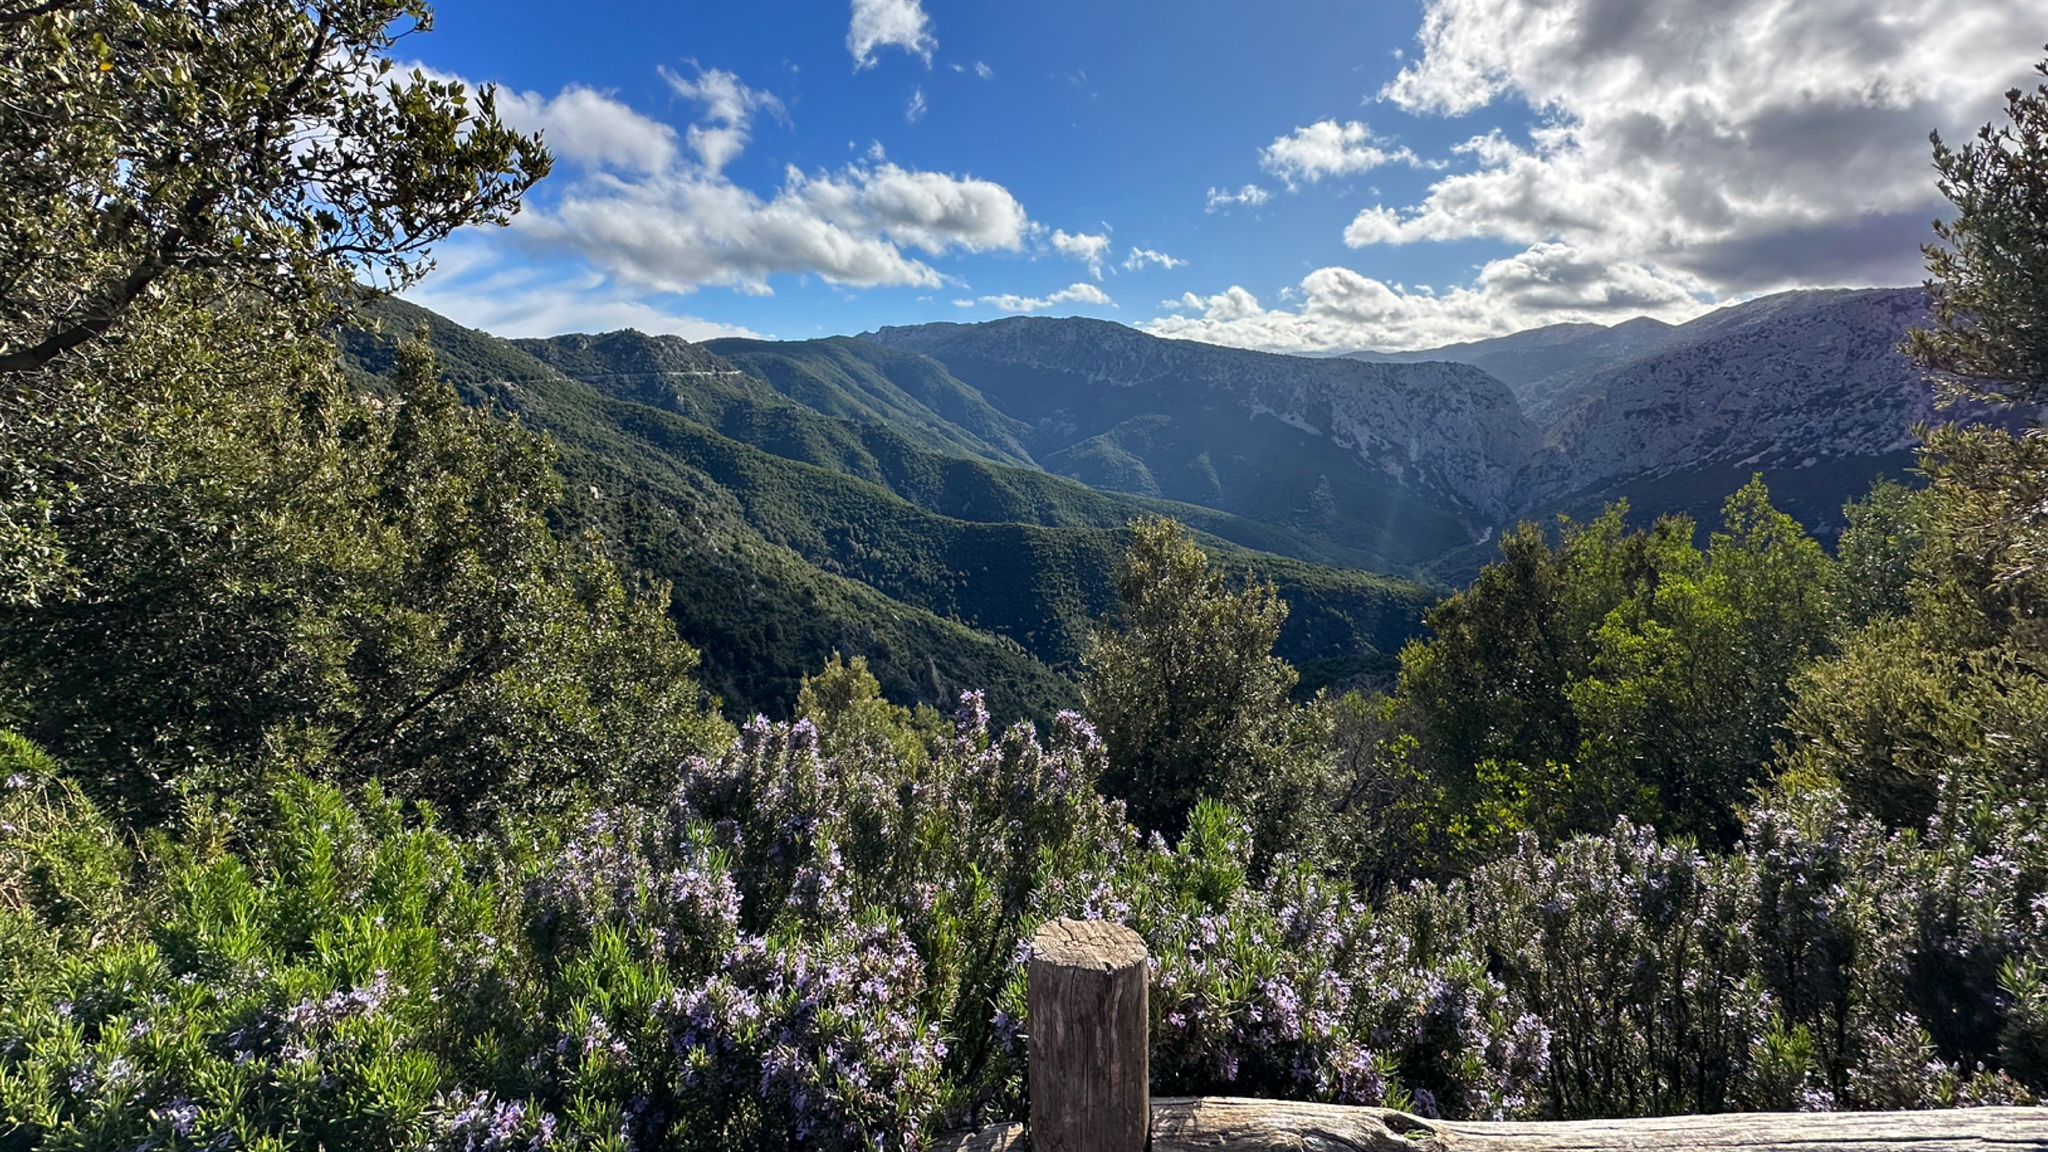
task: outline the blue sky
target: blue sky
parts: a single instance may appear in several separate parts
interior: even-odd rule
[[[1168,335],[1291,351],[1427,346],[1561,320],[1684,319],[1718,303],[1789,286],[1911,282],[1935,199],[1926,168],[1926,132],[1959,132],[1989,117],[2004,86],[2021,80],[2042,36],[2005,0],[1954,0],[1943,19],[1921,0],[1541,0],[1280,0],[1276,3],[924,0],[752,0],[748,2],[441,0],[434,32],[404,41],[402,57],[434,73],[499,86],[507,119],[543,133],[559,160],[514,227],[454,237],[414,300],[505,336],[632,327],[696,337],[745,332],[790,339],[932,320],[978,320],[1018,312],[1097,315]]]

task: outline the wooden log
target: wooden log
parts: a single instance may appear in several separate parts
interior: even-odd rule
[[[1146,949],[1138,935],[1114,924],[1062,920],[1045,925],[1034,938],[1028,985],[1031,1126],[1009,1122],[942,1138],[933,1144],[941,1152],[1168,1152],[1879,1152],[1901,1148],[1921,1152],[2048,1152],[2048,1108],[1985,1108],[1883,1113],[1760,1113],[1573,1122],[1454,1122],[1426,1120],[1388,1109],[1227,1097],[1149,1099]]]
[[[1384,1109],[1239,1098],[1164,1098],[1153,1102],[1152,1152],[1889,1152],[2016,1152],[2021,1149],[2048,1150],[2048,1108],[1985,1108],[1883,1113],[1757,1113],[1599,1121],[1502,1123],[1431,1121]],[[1006,1123],[937,1142],[943,1152],[1026,1152],[1034,1147],[1024,1126]]]
[[[1033,1146],[1041,1152],[1145,1152],[1150,1120],[1147,950],[1140,936],[1124,926],[1100,921],[1055,920],[1040,928],[1033,939],[1027,989],[1030,1114]]]

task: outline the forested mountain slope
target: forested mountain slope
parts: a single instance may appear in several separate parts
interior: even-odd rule
[[[1276,524],[1363,552],[1371,566],[1404,571],[1477,538],[1513,507],[1516,472],[1540,442],[1506,386],[1484,373],[1459,364],[1375,365],[1340,359],[1316,360],[1159,339],[1116,324],[1082,319],[1015,318],[976,325],[938,324],[883,329],[864,338],[929,356],[1031,431],[1022,439],[1043,467],[1102,489],[1168,497]]]
[[[869,426],[882,426],[916,446],[953,455],[1029,465],[1029,456],[1014,438],[1018,428],[931,361],[879,349],[842,338],[798,343],[729,340],[696,345],[675,336],[653,336],[629,330],[596,335],[577,334],[511,341],[514,346],[606,394],[677,410],[711,426],[742,414],[793,406],[817,415]],[[879,368],[867,361],[876,356],[888,362]]]
[[[364,369],[380,371],[398,334],[425,324],[448,376],[476,401],[499,405],[558,441],[577,514],[603,530],[634,566],[677,584],[675,615],[682,634],[704,650],[707,681],[733,711],[786,709],[799,679],[836,650],[866,656],[896,698],[937,701],[968,685],[985,684],[1001,712],[1040,715],[1072,698],[1062,673],[1076,669],[1087,627],[1112,604],[1127,521],[1155,509],[1039,473],[924,451],[890,428],[831,418],[786,400],[763,382],[698,346],[631,333],[528,344],[591,378],[584,384],[515,346],[390,300],[372,310],[384,323],[383,334],[347,333],[343,342]],[[1391,651],[1414,632],[1434,592],[1420,585],[1244,551],[1211,536],[1221,561],[1277,582],[1294,611],[1282,647],[1320,682],[1387,669]],[[1192,508],[1192,523],[1284,540],[1280,535]]]
[[[709,342],[705,347],[774,387],[782,395],[821,414],[927,433],[946,447],[1005,463],[1030,465],[1034,463],[1022,440],[1031,431],[1027,425],[1002,413],[976,390],[951,376],[942,365],[928,358],[845,337],[795,342],[726,339]]]
[[[1250,549],[1343,567],[1372,568],[1370,550],[1292,528],[1192,504],[1097,490],[1033,466],[1004,464],[1005,450],[961,451],[960,445],[982,444],[979,436],[945,417],[923,397],[958,395],[968,406],[981,407],[973,392],[929,358],[849,339],[783,343],[727,340],[693,346],[677,338],[625,331],[596,336],[574,335],[512,343],[604,394],[674,412],[783,459],[816,465],[875,484],[932,513],[977,522],[1019,522],[1046,526],[1117,528],[1144,512],[1170,516],[1208,534]],[[886,396],[884,404],[864,404],[862,396]]]
[[[705,648],[709,680],[735,710],[785,707],[797,678],[836,649],[870,655],[889,690],[903,699],[941,699],[968,681],[988,684],[1000,706],[1037,714],[1066,698],[1090,623],[1108,608],[1124,525],[1147,512],[1171,515],[1201,532],[1222,561],[1279,582],[1295,611],[1282,650],[1317,682],[1343,682],[1386,663],[1433,593],[1355,569],[1418,571],[1457,584],[1493,555],[1492,536],[1521,517],[1588,516],[1625,497],[1640,520],[1675,511],[1707,524],[1728,494],[1762,470],[1780,504],[1824,537],[1839,531],[1842,501],[1909,467],[1912,426],[1934,415],[1929,387],[1894,350],[1925,309],[1918,289],[1787,293],[1723,310],[1686,325],[1560,326],[1447,350],[1507,374],[1543,422],[1522,415],[1510,387],[1472,365],[1288,358],[1158,339],[1104,322],[1027,320],[891,329],[860,339],[692,342],[631,332],[504,342],[389,300],[376,307],[390,333],[427,323],[452,379],[556,436],[579,508],[648,570],[693,590],[675,610],[685,635]]]
[[[679,632],[702,651],[701,679],[733,715],[786,712],[801,676],[820,667],[833,651],[865,656],[891,695],[901,700],[941,700],[968,686],[986,686],[992,705],[1010,715],[1038,714],[1073,701],[1071,684],[1020,647],[886,596],[854,580],[824,571],[748,525],[740,502],[693,464],[615,430],[618,415],[651,408],[602,396],[500,341],[399,301],[383,299],[366,308],[365,325],[381,324],[381,331],[347,328],[339,336],[350,363],[374,376],[389,369],[398,337],[425,328],[445,376],[472,402],[496,405],[552,438],[558,447],[575,520],[600,532],[626,565],[674,585],[671,613]]]

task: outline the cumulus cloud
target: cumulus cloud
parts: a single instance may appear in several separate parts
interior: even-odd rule
[[[1356,121],[1340,123],[1332,119],[1320,121],[1278,137],[1260,153],[1260,167],[1286,181],[1291,188],[1300,183],[1317,183],[1325,177],[1361,173],[1392,163],[1419,164],[1417,154],[1405,147],[1385,147],[1364,122]]]
[[[2041,38],[2038,16],[2007,0],[1800,0],[1426,0],[1419,48],[1378,97],[1414,115],[1459,116],[1499,104],[1534,110],[1534,128],[1473,136],[1451,150],[1449,168],[1412,202],[1371,204],[1342,233],[1351,248],[1480,239],[1515,247],[1461,283],[1439,288],[1392,284],[1347,267],[1313,271],[1270,307],[1244,288],[1174,300],[1146,327],[1161,334],[1286,351],[1426,347],[1563,321],[1611,322],[1640,313],[1680,321],[1730,298],[1796,286],[1912,283],[1922,275],[1918,247],[1943,206],[1929,176],[1927,131],[1960,137],[1993,116],[2004,89],[2024,80]],[[1267,171],[1293,183],[1408,160],[1358,125],[1325,122],[1281,136],[1261,155]],[[1212,211],[1238,201],[1212,189]]]
[[[938,43],[930,31],[929,20],[919,0],[852,0],[850,24],[846,43],[857,70],[874,67],[878,49],[894,47],[921,58],[928,66]]]
[[[707,172],[716,173],[743,152],[749,140],[754,113],[764,110],[779,120],[787,116],[781,101],[772,94],[750,88],[729,70],[700,70],[695,77],[686,78],[664,67],[658,71],[677,96],[704,104],[704,116],[689,128],[686,138]]]
[[[1122,265],[1126,271],[1138,271],[1149,265],[1155,265],[1170,270],[1186,266],[1187,261],[1156,250],[1141,248],[1133,246]]]
[[[730,72],[700,69],[693,77],[663,71],[672,92],[702,107],[678,146],[677,133],[603,96],[572,89],[551,101],[534,97],[506,111],[519,127],[533,127],[560,108],[595,108],[609,131],[580,137],[591,160],[548,199],[531,200],[512,227],[510,240],[532,256],[574,255],[600,274],[607,286],[681,295],[709,285],[767,294],[774,276],[812,276],[846,287],[906,286],[939,287],[946,280],[926,259],[954,252],[1020,251],[1036,229],[1021,204],[1002,185],[968,176],[909,169],[887,161],[879,149],[837,171],[784,170],[779,186],[762,193],[732,181],[726,169],[744,152],[761,115],[786,120],[785,106],[771,93],[751,88]]]
[[[992,67],[985,62],[977,60],[971,67],[978,78],[985,81],[991,79],[994,73]]]
[[[1205,211],[1209,213],[1225,211],[1234,206],[1258,207],[1268,202],[1272,195],[1264,188],[1256,184],[1247,184],[1234,192],[1225,189],[1211,188],[1207,191]]]
[[[921,85],[914,89],[905,111],[905,123],[915,124],[924,118],[928,110],[928,106],[924,92]]]
[[[856,166],[841,174],[806,178],[791,168],[790,183],[809,207],[822,218],[852,229],[876,231],[898,245],[910,246],[934,255],[957,249],[978,252],[1021,249],[1032,226],[1022,205],[1001,185],[988,181],[885,164],[875,167]]]
[[[934,256],[953,250],[1020,249],[1029,223],[1022,206],[1000,184],[884,165],[854,165],[835,173],[807,174],[791,167],[778,193],[765,198],[729,182],[686,172],[643,182],[598,181],[572,189],[554,208],[534,213],[524,229],[529,237],[573,250],[625,280],[659,291],[686,292],[703,285],[727,285],[765,294],[772,276],[814,274],[834,284],[856,287],[900,285],[936,287],[944,282],[939,273],[906,249]]]
[[[1050,239],[1051,246],[1063,256],[1085,263],[1096,280],[1103,277],[1103,264],[1111,246],[1111,237],[1107,234],[1071,234],[1061,230],[1055,230]]]
[[[1546,124],[1521,141],[1490,133],[1461,148],[1477,167],[1439,180],[1419,203],[1401,209],[1369,208],[1346,235],[1355,246],[1480,237],[1526,244],[1566,243],[1595,256],[1644,261],[1703,278],[1717,291],[1735,293],[1814,283],[1910,281],[1919,278],[1918,246],[1939,203],[1928,175],[1927,131],[1961,134],[1990,117],[2003,90],[2023,77],[2041,39],[2038,14],[2008,0],[1801,0],[1731,0],[1707,6],[1684,0],[1429,0],[1420,37],[1422,49],[1380,95],[1413,113],[1458,115],[1510,99],[1547,112]]]
[[[1203,320],[1214,322],[1229,322],[1258,316],[1265,313],[1254,294],[1239,286],[1232,286],[1222,293],[1208,297],[1202,297],[1192,292],[1184,293],[1181,298],[1162,302],[1161,308],[1170,311],[1184,311],[1199,314]]]
[[[497,86],[498,112],[506,122],[524,132],[542,132],[546,145],[558,159],[585,168],[637,172],[658,172],[670,166],[677,156],[677,136],[672,127],[637,113],[609,93],[573,83],[552,97]],[[415,64],[406,71],[416,70],[434,80],[458,82],[473,90],[480,87],[467,79]]]
[[[1032,313],[1046,310],[1062,304],[1073,303],[1115,308],[1115,302],[1097,286],[1086,282],[1078,282],[1045,297],[1026,297],[1014,294],[989,295],[980,297],[977,302],[1007,313]],[[960,306],[971,306],[977,301],[955,301]]]
[[[530,243],[576,253],[625,280],[657,291],[688,292],[704,285],[726,285],[766,294],[771,275],[815,273],[830,282],[858,286],[897,285],[938,286],[942,277],[925,263],[907,255],[873,228],[854,230],[814,210],[806,197],[802,174],[793,174],[789,185],[769,200],[728,182],[676,175],[638,183],[598,182],[574,188],[555,206],[530,213],[519,230]]]
[[[1371,348],[1394,350],[1423,348],[1499,335],[1545,323],[1572,321],[1612,322],[1625,316],[1652,315],[1676,322],[1705,311],[1700,280],[1634,263],[1587,262],[1568,245],[1543,245],[1485,265],[1472,283],[1446,291],[1386,283],[1345,267],[1327,267],[1313,271],[1288,293],[1297,306],[1268,308],[1252,292],[1238,285],[1207,297],[1189,293],[1161,304],[1164,315],[1138,326],[1157,335],[1275,351],[1332,352]]]

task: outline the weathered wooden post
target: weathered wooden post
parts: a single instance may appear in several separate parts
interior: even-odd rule
[[[1034,936],[1028,979],[1028,1021],[1031,1148],[1036,1152],[1144,1152],[1150,1126],[1147,947],[1131,929],[1110,922],[1063,920],[1048,922]]]

